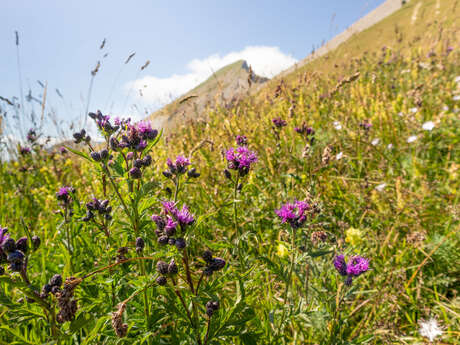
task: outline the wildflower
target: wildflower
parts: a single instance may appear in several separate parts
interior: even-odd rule
[[[236,138],[236,142],[238,146],[247,146],[248,142],[247,137],[243,135],[237,135]]]
[[[167,278],[164,276],[160,276],[156,278],[156,281],[158,285],[162,286],[166,285],[167,281]]]
[[[90,155],[93,160],[97,162],[100,162],[102,160],[101,156],[99,152],[93,151]]]
[[[386,183],[383,183],[375,187],[376,190],[380,192],[382,192],[386,186]]]
[[[16,242],[13,238],[9,237],[8,237],[4,239],[1,245],[1,250],[5,253],[7,253],[12,252],[16,250]]]
[[[277,247],[277,253],[279,257],[283,258],[287,256],[288,254],[288,250],[286,246],[281,242],[280,242]]]
[[[282,219],[282,223],[290,223],[291,227],[295,229],[301,227],[307,219],[307,212],[312,208],[307,202],[303,201],[296,201],[293,203],[288,203],[284,204],[281,208],[274,212]]]
[[[176,228],[178,224],[178,223],[174,221],[171,217],[168,217],[164,228],[166,235],[170,237],[173,236],[176,232]]]
[[[187,176],[190,178],[198,178],[200,175],[200,173],[196,171],[196,168],[194,168],[190,169],[187,173]]]
[[[67,149],[65,147],[61,146],[59,150],[62,155],[63,153],[63,155],[67,153]]]
[[[8,233],[7,235],[8,229],[7,227],[3,228],[0,225],[0,245],[2,245],[3,241],[10,237],[9,236]]]
[[[429,122],[425,122],[422,126],[423,129],[427,131],[431,131],[435,126],[433,122],[431,121],[427,121]]]
[[[409,111],[412,113],[416,113],[418,110],[418,108],[416,107],[412,107],[414,108],[410,108]]]
[[[28,249],[27,237],[20,237],[16,242],[16,249],[19,250],[25,254],[27,253]]]
[[[214,313],[214,312],[218,310],[219,306],[219,302],[217,301],[208,301],[206,304],[206,313],[208,317],[211,317]]]
[[[365,258],[358,255],[352,256],[348,263],[346,261],[344,255],[339,255],[334,258],[334,265],[339,274],[347,277],[345,283],[346,285],[350,286],[352,283],[352,279],[364,273],[369,270],[369,261]]]
[[[286,126],[287,124],[287,122],[280,117],[272,119],[272,121],[275,127],[277,128],[281,128]]]
[[[57,199],[61,201],[65,204],[68,204],[72,200],[71,197],[70,193],[74,193],[75,190],[72,187],[66,186],[63,187],[62,186],[56,194]]]
[[[446,105],[445,104],[442,108],[443,111],[449,111],[449,107]]]
[[[403,117],[404,115],[404,113],[402,112],[400,112],[399,111],[398,116]]]
[[[414,136],[410,136],[407,140],[407,143],[411,143],[417,140],[417,136],[416,135],[412,135]]]
[[[78,308],[76,300],[74,298],[74,289],[81,283],[82,279],[80,278],[68,277],[65,282],[62,290],[55,295],[58,301],[59,312],[57,316],[57,320],[59,323],[63,323],[67,321],[73,321]]]
[[[365,130],[367,131],[371,129],[372,125],[370,122],[364,121],[362,122],[361,122],[359,126]]]
[[[309,127],[305,124],[307,123],[303,123],[301,127],[295,127],[294,130],[299,134],[305,135],[308,136],[312,136],[315,134],[315,130],[311,127]]]
[[[39,237],[35,235],[33,235],[31,240],[32,240],[33,249],[34,251],[38,249],[41,243],[41,241]]]
[[[376,139],[373,139],[371,143],[373,146],[377,146],[379,144],[380,140],[379,138],[374,138]]]
[[[135,242],[136,247],[136,251],[137,253],[141,253],[143,250],[145,246],[145,242],[144,242],[143,238],[139,237],[137,238],[136,239],[136,244]]]
[[[387,145],[387,149],[390,150],[392,150],[393,146],[393,144],[391,143]]]
[[[30,129],[27,134],[27,141],[31,142],[29,143],[34,143],[37,139],[36,131],[32,129]]]
[[[326,242],[326,241],[328,237],[327,233],[323,231],[316,231],[311,234],[311,240],[314,245],[318,245],[318,244]]]
[[[187,168],[186,167],[190,165],[190,160],[185,157],[178,155],[174,163],[169,157],[167,160],[167,165],[171,174],[176,175],[184,174],[187,170]]]
[[[185,239],[181,238],[177,238],[175,241],[175,245],[177,248],[177,249],[181,250],[185,248],[186,247],[186,243]]]
[[[454,82],[458,83],[459,85],[460,83],[460,75],[458,76],[456,76],[454,80]]]
[[[130,177],[134,179],[138,179],[142,177],[142,173],[140,169],[136,167],[134,167],[130,169],[129,172]]]
[[[343,158],[343,154],[344,153],[340,152],[336,155],[336,160],[339,160]]]
[[[20,150],[20,154],[22,155],[26,155],[31,153],[31,149],[28,147],[21,147]]]
[[[341,126],[340,122],[336,121],[333,122],[334,128],[337,130],[341,130],[342,128],[342,124]]]
[[[120,338],[126,337],[127,333],[128,325],[125,323],[123,323],[122,316],[124,311],[126,307],[126,303],[119,303],[117,311],[112,313],[112,319],[111,323],[116,335]]]
[[[258,159],[256,153],[249,150],[246,146],[241,146],[235,149],[231,147],[226,153],[226,157],[228,164],[228,169],[238,170],[238,171],[241,176],[245,176],[249,171],[252,164],[256,163]]]
[[[361,231],[358,229],[351,227],[345,232],[346,237],[345,240],[346,242],[351,244],[351,245],[355,246],[361,243],[363,239],[363,235]]]
[[[171,260],[168,266],[168,273],[173,275],[178,273],[178,268],[176,264],[174,259],[172,260]]]
[[[431,318],[427,321],[423,320],[419,321],[420,329],[419,328],[420,335],[427,338],[432,342],[434,341],[436,337],[441,336],[443,333],[442,329],[438,324],[437,320],[435,318]]]
[[[168,264],[165,262],[160,260],[160,261],[157,262],[157,267],[156,265],[157,270],[160,274],[164,275],[168,273]]]
[[[454,101],[460,101],[460,95],[456,95],[452,98],[453,100]]]

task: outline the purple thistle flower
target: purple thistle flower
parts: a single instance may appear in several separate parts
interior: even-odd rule
[[[20,154],[22,155],[26,155],[31,153],[31,149],[28,147],[21,147],[20,150]]]
[[[246,146],[248,143],[247,137],[243,135],[237,135],[236,138],[236,142],[238,146]]]
[[[346,277],[345,284],[349,286],[352,284],[353,277],[356,277],[364,273],[369,270],[369,260],[365,258],[358,255],[352,257],[347,265],[345,258],[343,254],[334,257],[334,265],[339,274]]]
[[[156,129],[152,129],[152,128],[150,123],[145,121],[141,121],[136,124],[136,126],[137,130],[141,138],[145,140],[151,140],[155,139],[158,134],[158,132]]]
[[[7,227],[3,228],[0,225],[0,246],[3,242],[3,241],[9,238],[8,229]]]
[[[191,164],[191,163],[189,159],[183,156],[179,155],[178,157],[177,155],[175,162],[173,162],[169,157],[167,160],[167,165],[169,169],[172,174],[182,174],[186,172],[188,168],[185,168]]]
[[[164,229],[167,236],[174,236],[175,232],[176,232],[177,222],[176,222],[170,217],[168,217]]]
[[[189,225],[193,223],[194,222],[194,218],[192,214],[189,211],[188,207],[184,204],[181,211],[178,211],[176,215],[176,218],[180,225],[183,226]]]
[[[136,148],[137,151],[141,151],[145,149],[147,145],[147,142],[143,139],[141,139],[137,145]]]
[[[66,148],[62,146],[63,147],[59,147],[61,148],[59,149],[61,154],[66,154],[67,153],[67,149]]]
[[[287,122],[280,117],[279,117],[272,119],[272,121],[275,126],[275,127],[280,128],[281,128],[287,125]]]
[[[71,193],[75,192],[73,188],[68,186],[63,186],[65,187],[61,187],[56,194],[57,199],[64,202],[66,204],[70,202],[71,200],[70,192]]]
[[[245,146],[240,146],[235,149],[231,148],[226,151],[226,159],[228,163],[228,169],[239,170],[240,175],[242,176],[246,175],[249,171],[252,164],[256,163],[258,159],[256,153],[250,150]]]
[[[360,123],[359,126],[365,130],[367,131],[371,129],[372,125],[370,122],[364,121]]]
[[[298,228],[302,226],[307,219],[307,212],[312,208],[307,202],[303,201],[297,201],[297,200],[293,203],[288,203],[284,204],[281,208],[274,211],[281,219],[283,223],[289,223],[292,228]]]
[[[315,134],[315,130],[311,127],[309,127],[305,124],[307,123],[303,123],[301,127],[295,127],[294,129],[297,133],[302,135],[311,136]]]

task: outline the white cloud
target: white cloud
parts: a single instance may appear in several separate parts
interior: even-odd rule
[[[270,78],[276,75],[296,63],[297,61],[292,55],[284,54],[278,47],[264,46],[249,46],[240,51],[231,52],[223,56],[216,54],[207,57],[203,59],[195,59],[189,62],[186,67],[187,72],[183,74],[174,74],[166,78],[162,78],[151,75],[126,83],[126,89],[132,89],[134,94],[141,99],[157,107],[162,106],[190,90],[211,76],[212,73],[225,66],[239,60],[246,60],[248,64],[252,66],[254,72],[258,75]],[[141,98],[139,90],[141,90],[143,96]]]

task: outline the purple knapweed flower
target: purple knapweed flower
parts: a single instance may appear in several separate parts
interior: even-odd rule
[[[3,242],[4,241],[9,238],[8,229],[7,227],[3,228],[0,225],[0,247]]]
[[[155,139],[158,134],[158,132],[156,129],[152,129],[151,124],[148,122],[144,121],[140,121],[135,125],[139,134],[142,139],[147,140],[151,140]]]
[[[22,155],[26,155],[31,153],[31,149],[28,147],[20,147],[20,154]]]
[[[365,258],[358,255],[352,257],[347,264],[345,258],[342,254],[334,257],[334,265],[339,274],[347,277],[345,281],[345,285],[351,285],[353,278],[358,276],[364,273],[369,270],[369,260]]]
[[[281,128],[287,125],[287,122],[285,120],[280,117],[272,119],[272,121],[275,127],[280,128]]]
[[[71,196],[70,194],[74,192],[74,189],[72,187],[64,186],[63,188],[62,186],[56,194],[57,199],[61,201],[65,204],[69,203],[71,200]]]
[[[250,150],[244,146],[240,146],[235,149],[231,147],[226,153],[226,159],[228,162],[228,169],[238,170],[240,175],[244,176],[248,173],[250,169],[252,164],[256,163],[258,159],[256,153]]]
[[[288,203],[284,204],[281,208],[274,211],[281,219],[283,223],[290,223],[291,227],[295,229],[300,227],[304,224],[307,219],[308,212],[311,208],[310,204],[305,201],[296,201],[293,203]]]
[[[309,136],[311,136],[315,134],[315,132],[313,128],[306,125],[306,123],[304,123],[299,127],[295,127],[294,130],[296,132],[299,134]]]
[[[248,142],[247,137],[243,135],[237,135],[236,138],[236,142],[238,146],[247,146]]]
[[[59,150],[61,154],[66,154],[68,152],[66,148],[62,146],[61,146]]]
[[[167,165],[171,174],[176,174],[178,175],[183,174],[187,171],[186,167],[190,165],[191,163],[189,159],[180,155],[178,157],[177,155],[175,162],[173,162],[169,157],[167,160]]]
[[[184,228],[185,226],[193,224],[194,220],[193,216],[190,212],[188,207],[184,204],[181,210],[179,210],[176,206],[174,202],[170,201],[167,201],[162,203],[164,213],[169,214],[180,226]]]
[[[31,142],[29,143],[33,143],[37,140],[37,136],[35,130],[31,129],[30,129],[27,134],[27,141]]]
[[[366,130],[366,131],[371,129],[372,125],[370,122],[364,121],[362,122],[361,122],[359,126],[365,130]]]

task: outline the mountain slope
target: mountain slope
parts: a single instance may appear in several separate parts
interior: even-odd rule
[[[189,120],[197,120],[203,117],[206,109],[218,105],[228,106],[241,98],[246,96],[250,87],[265,83],[269,79],[255,75],[245,60],[240,60],[220,69],[205,81],[175,101],[149,116],[149,119],[158,127],[162,127],[167,130],[172,128],[177,124]]]

